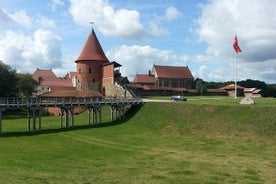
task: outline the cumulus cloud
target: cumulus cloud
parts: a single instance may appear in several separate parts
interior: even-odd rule
[[[181,12],[180,12],[174,7],[168,7],[165,12],[166,19],[169,21],[173,20],[181,16],[182,15]]]
[[[46,28],[55,27],[55,22],[52,20],[38,13],[37,16],[36,20],[35,21],[37,24],[38,25],[41,27]]]
[[[238,36],[239,44],[243,52],[238,55],[240,60],[239,64],[243,63],[246,68],[251,68],[250,72],[258,72],[253,75],[258,75],[264,80],[268,78],[264,75],[260,75],[260,71],[258,70],[259,64],[252,64],[256,62],[260,62],[264,71],[267,73],[271,73],[271,67],[274,72],[276,69],[275,65],[270,65],[272,60],[276,63],[276,54],[275,50],[276,46],[276,2],[273,0],[262,1],[256,0],[249,1],[245,0],[234,0],[230,1],[226,0],[212,0],[210,3],[202,5],[202,14],[197,20],[198,27],[197,31],[200,41],[206,42],[208,45],[206,52],[210,55],[219,58],[229,59],[234,57],[234,52],[232,46],[233,38],[236,33]],[[276,78],[275,73],[272,77]],[[249,72],[247,76],[251,75]]]
[[[97,29],[98,30],[105,35],[110,36],[118,37],[131,40],[144,40],[152,36],[159,36],[167,32],[163,29],[154,22],[148,23],[148,27],[146,27],[141,23],[140,16],[140,12],[136,10],[120,9],[115,9],[108,1],[102,0],[70,0],[71,4],[69,10],[72,15],[74,20],[78,25],[85,26],[89,26],[88,22],[92,21],[95,22]],[[180,14],[177,10],[172,7],[167,10],[168,19],[173,19]]]
[[[7,25],[16,24],[24,28],[28,28],[41,27],[46,28],[55,27],[55,21],[52,20],[47,17],[44,16],[39,13],[36,14],[32,17],[29,16],[25,11],[21,10],[14,13],[11,13],[0,9],[0,25]]]
[[[15,23],[14,22],[12,18],[11,18],[7,12],[2,9],[0,9],[0,25],[7,25]]]
[[[51,8],[54,12],[58,6],[63,6],[65,3],[61,0],[52,0],[51,4]]]
[[[140,15],[138,11],[134,10],[121,9],[115,10],[107,1],[101,0],[71,0],[70,13],[72,14],[74,21],[78,24],[82,26],[88,26],[88,23],[91,21],[95,22],[99,31],[106,35],[111,36],[116,36],[129,39],[133,38],[137,38],[141,39],[144,33],[145,34],[143,25],[140,22]]]
[[[17,12],[16,12],[12,14],[10,14],[12,13],[8,14],[11,18],[12,20],[18,24],[27,28],[33,27],[32,26],[32,21],[30,17],[31,16],[28,16],[26,12],[22,10]]]
[[[271,53],[271,48],[275,48],[276,44],[276,12],[274,7],[276,7],[276,2],[273,0],[262,1],[256,0],[249,1],[245,0],[235,0],[231,1],[225,0],[214,0],[209,4],[202,6],[203,10],[201,17],[197,20],[199,25],[198,34],[201,41],[207,42],[209,46],[208,51],[217,56],[226,55],[231,56],[233,52],[231,45],[235,34],[238,34],[239,43],[244,53],[240,55],[245,59],[249,59],[254,61],[269,59],[276,58],[276,52]],[[263,55],[260,57],[255,57],[258,55]]]
[[[136,73],[144,74],[148,72],[148,70],[151,70],[153,65],[155,64],[162,65],[172,65],[172,62],[176,65],[182,66],[186,64],[187,58],[187,56],[183,55],[184,56],[179,56],[175,55],[172,51],[168,50],[162,50],[155,48],[150,47],[152,46],[147,45],[143,46],[135,45],[131,46],[124,45],[117,47],[108,52],[107,51],[107,55],[110,60],[114,60],[119,63],[122,64],[121,73],[122,71],[123,76],[128,76],[131,81]]]
[[[28,72],[32,73],[37,67],[42,68],[56,68],[60,67],[61,63],[61,51],[60,46],[61,38],[50,31],[42,29],[39,29],[35,31],[33,36],[29,36],[25,34],[21,33],[17,33],[13,31],[6,31],[0,39],[0,47],[2,48],[0,51],[0,60],[3,60],[7,64],[15,68],[20,72]]]

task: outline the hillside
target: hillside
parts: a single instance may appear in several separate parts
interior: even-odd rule
[[[276,140],[276,113],[275,115],[276,107],[252,106],[240,106],[218,105],[196,104],[176,103],[178,104],[164,103],[159,104],[151,103],[146,103],[137,116],[139,122],[151,122],[152,128],[159,130],[164,133],[174,135],[190,134],[215,138],[230,138],[228,139],[237,138],[262,138],[270,140]],[[146,123],[145,126],[150,126]]]
[[[8,133],[0,137],[0,170],[0,183],[184,183],[276,183],[276,142],[276,123],[275,106],[269,106],[211,105],[176,102],[177,103],[147,103],[140,107],[130,108],[125,120],[112,123],[108,123],[109,111],[105,109],[104,124],[90,128],[86,127],[87,113],[83,113],[76,117],[77,127],[73,129],[57,129],[34,134],[28,133]],[[4,123],[5,132],[12,126],[19,126],[19,132],[26,123],[26,118],[10,118],[6,116]],[[57,126],[57,117],[43,117],[44,129]]]

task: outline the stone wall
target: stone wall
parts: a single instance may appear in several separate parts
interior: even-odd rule
[[[115,84],[112,85],[107,88],[105,92],[107,98],[108,97],[123,98],[132,98],[132,95],[125,89],[121,86],[115,83]]]

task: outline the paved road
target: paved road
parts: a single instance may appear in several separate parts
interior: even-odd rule
[[[201,98],[195,98],[197,99],[191,98],[191,99],[189,98],[187,99],[188,101],[193,100],[214,100],[221,99],[225,99],[225,97],[203,97]],[[175,102],[171,100],[152,99],[141,99],[145,102]]]
[[[172,102],[172,100],[166,100],[152,99],[141,99],[145,102]]]

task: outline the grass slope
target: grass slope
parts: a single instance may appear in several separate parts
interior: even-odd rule
[[[52,129],[58,126],[58,117],[43,117],[43,127],[53,130],[35,134],[23,133],[22,128],[26,126],[26,119],[21,116],[15,118],[11,115],[6,115],[3,124],[4,134],[0,139],[0,183],[276,183],[276,123],[275,106],[250,106],[197,104],[176,102],[178,103],[147,103],[140,108],[132,108],[123,122],[107,123],[100,127],[90,128],[86,127],[87,113],[76,116],[77,128],[69,131],[65,129]],[[109,112],[106,108],[104,121],[109,122]],[[9,133],[12,127],[15,133]]]

